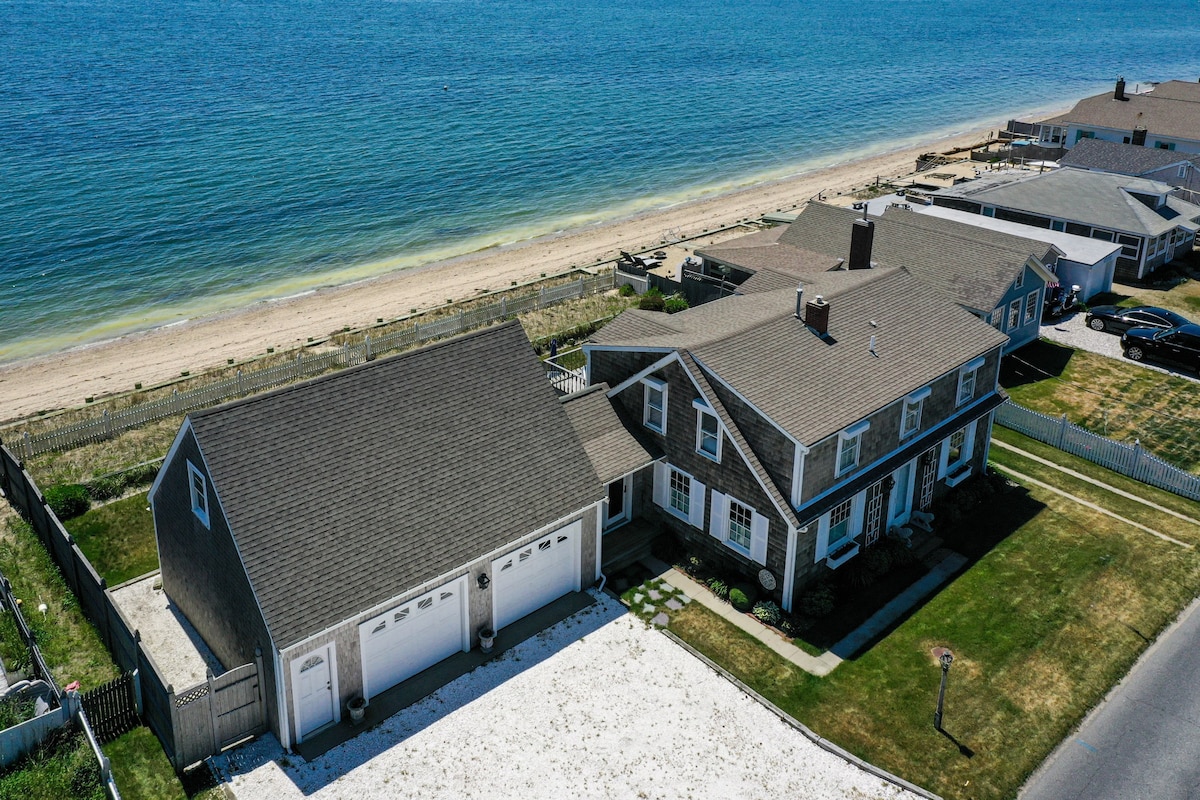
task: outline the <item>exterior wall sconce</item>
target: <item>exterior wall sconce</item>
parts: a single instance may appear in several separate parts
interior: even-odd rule
[[[482,573],[478,576],[477,581],[478,587],[482,590],[487,588],[490,585],[491,581],[486,573]]]

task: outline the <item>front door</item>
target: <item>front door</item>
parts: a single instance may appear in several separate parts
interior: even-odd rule
[[[330,647],[326,646],[292,662],[294,694],[296,700],[297,742],[301,742],[306,735],[335,720],[336,708]]]
[[[908,521],[911,510],[911,503],[913,491],[912,478],[914,467],[914,462],[910,462],[897,469],[892,475],[894,485],[891,492],[889,516],[889,526],[896,525],[901,525]]]
[[[608,493],[606,505],[605,528],[611,528],[627,520],[626,506],[628,498],[628,493],[626,483],[627,478],[620,478],[608,484]]]

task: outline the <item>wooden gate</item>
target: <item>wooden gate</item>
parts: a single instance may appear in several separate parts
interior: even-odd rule
[[[171,697],[172,725],[176,745],[174,759],[176,769],[181,770],[242,740],[266,731],[265,707],[261,685],[261,657],[255,663],[242,666],[215,677],[210,672],[205,682]]]
[[[120,677],[82,694],[82,705],[98,741],[102,744],[112,741],[141,724],[134,685],[134,677],[132,673],[126,673]]]

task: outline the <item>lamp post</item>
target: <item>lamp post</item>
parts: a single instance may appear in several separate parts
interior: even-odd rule
[[[943,708],[948,672],[953,660],[953,653],[947,648],[937,648],[942,651],[938,656],[942,669],[942,673],[936,709],[934,716],[935,730],[942,731]]]

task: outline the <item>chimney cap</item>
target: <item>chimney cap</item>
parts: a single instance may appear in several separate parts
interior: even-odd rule
[[[816,295],[813,301],[815,304],[822,305],[827,304],[823,296],[824,295]]]

